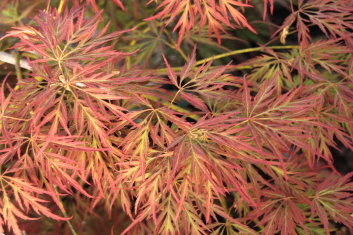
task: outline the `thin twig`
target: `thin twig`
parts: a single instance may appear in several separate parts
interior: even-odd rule
[[[242,54],[252,52],[261,51],[267,48],[272,49],[295,49],[299,47],[300,46],[294,45],[287,45],[283,46],[275,46],[261,47],[249,48],[238,50],[236,50],[224,53],[201,60],[196,62],[196,65],[200,65],[205,63],[211,61],[222,58],[238,54]]]
[[[197,61],[195,64],[195,66],[203,64],[207,62],[208,62],[238,54],[242,54],[251,52],[262,51],[266,48],[273,49],[281,50],[282,49],[296,49],[300,46],[294,45],[285,45],[283,46],[275,46],[261,47],[249,48],[238,50],[236,50],[216,55],[216,56],[209,57],[205,59]],[[231,65],[226,66],[226,71],[239,70],[252,68],[248,66]],[[162,75],[168,74],[168,69],[166,68],[163,68],[159,69],[155,69],[150,71],[150,72],[154,72],[155,74]],[[181,71],[183,67],[172,67],[172,68],[175,72],[179,72]],[[212,66],[211,68],[218,67],[216,66]]]
[[[22,79],[22,73],[20,65],[20,59],[21,61],[20,57],[21,57],[20,53],[15,53],[15,68],[18,82],[19,81],[23,80]]]
[[[251,66],[246,66],[232,65],[228,65],[225,67],[225,71],[228,72],[234,71],[238,70],[251,69]],[[152,69],[146,70],[147,73],[151,73],[157,75],[168,75],[168,69],[166,68],[161,68],[159,69]],[[175,72],[181,72],[181,71],[183,67],[172,67],[171,69]],[[209,69],[216,69],[224,66],[220,65],[217,65],[219,66],[210,66]]]
[[[74,228],[72,224],[68,219],[66,222],[68,225],[70,230],[73,235],[77,235],[77,233]],[[59,202],[60,203],[62,208],[64,208],[63,203],[59,195],[58,190],[56,185],[54,185],[54,189],[57,194],[58,194],[58,198]],[[68,215],[65,210],[61,209],[62,213],[65,217],[68,217]]]

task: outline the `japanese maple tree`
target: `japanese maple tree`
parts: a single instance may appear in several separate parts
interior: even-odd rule
[[[0,89],[0,234],[162,234],[328,234],[353,228],[353,173],[340,173],[335,166],[335,150],[353,150],[353,2],[349,0],[140,0],[36,0],[31,4],[24,0],[6,0],[0,4],[4,29],[0,44],[0,63],[2,81]]]

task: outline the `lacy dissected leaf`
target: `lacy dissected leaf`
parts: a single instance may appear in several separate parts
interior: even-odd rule
[[[353,6],[351,1],[343,0],[312,0],[308,1],[298,1],[298,6],[292,6],[292,12],[285,20],[281,27],[276,31],[275,35],[281,32],[281,40],[284,44],[290,28],[296,21],[296,28],[298,32],[298,39],[301,45],[308,47],[312,37],[310,33],[310,24],[317,26],[327,38],[337,38],[345,40],[350,45],[352,45],[352,40],[350,35],[350,31],[353,27],[352,23],[352,19]]]
[[[130,163],[130,168],[122,171],[124,179],[123,183],[129,182],[128,177],[131,179],[134,185],[138,186],[136,192],[135,190],[136,198],[134,208],[136,214],[137,214],[136,218],[125,231],[126,232],[130,231],[135,227],[145,221],[152,220],[154,224],[154,231],[157,233],[161,233],[172,234],[183,231],[187,233],[190,231],[186,226],[189,222],[184,220],[179,214],[184,211],[179,210],[184,203],[185,198],[178,202],[176,195],[180,193],[174,190],[174,186],[171,193],[167,186],[167,181],[163,180],[163,176],[170,170],[170,166],[168,163],[170,156],[166,155],[162,159],[155,158],[149,158],[146,162],[146,174],[142,177],[135,177],[134,175],[142,166]],[[183,187],[184,189],[182,195],[186,197],[186,191],[187,187]],[[183,184],[189,185],[188,184],[187,180]],[[129,205],[132,202],[128,202]]]
[[[179,30],[179,36],[178,45],[180,45],[185,34],[188,34],[197,24],[201,29],[207,24],[209,34],[215,34],[220,43],[220,32],[225,32],[224,25],[232,28],[245,27],[255,33],[255,31],[248,22],[245,16],[241,13],[239,8],[250,7],[252,6],[241,1],[231,0],[223,0],[219,1],[209,0],[198,0],[194,1],[186,0],[163,0],[157,7],[157,13],[153,16],[145,20],[158,19],[168,19],[167,24],[170,24],[175,18],[177,22],[173,30]]]
[[[139,52],[137,55],[130,58],[132,61],[131,63],[134,65],[142,64],[145,66],[151,66],[152,57],[157,53],[162,54],[161,48],[163,48],[163,45],[169,43],[167,39],[163,39],[165,34],[163,27],[158,25],[153,21],[148,23],[145,27],[141,27],[131,31],[128,35],[123,38],[126,40],[131,41],[130,45],[126,46],[126,50],[132,51],[139,50]],[[157,64],[156,62],[160,63],[160,60],[152,63]],[[154,61],[157,58],[153,58]]]
[[[305,97],[302,97],[300,88],[288,92],[278,97],[275,95],[275,80],[265,83],[260,86],[256,95],[252,97],[245,77],[244,80],[244,86],[242,92],[243,106],[241,110],[244,116],[239,124],[241,126],[247,126],[246,132],[254,138],[254,141],[259,149],[267,149],[277,156],[284,169],[283,153],[290,153],[292,145],[309,150],[311,146],[307,143],[307,139],[312,135],[311,128],[315,123],[316,118],[308,115],[319,102],[319,97],[314,95]]]
[[[297,50],[292,51],[292,58],[291,63],[292,67],[296,70],[300,77],[301,83],[308,85],[311,83],[309,81],[317,83],[319,82],[334,81],[340,79],[345,80],[349,78],[347,71],[347,65],[345,64],[347,60],[346,55],[352,52],[352,49],[348,47],[343,45],[337,40],[328,40],[324,41],[319,41],[312,43],[305,48],[300,48]]]
[[[347,54],[351,53],[351,48],[341,44],[339,40],[327,40],[323,41],[316,41],[304,48],[294,48],[287,52],[276,52],[264,46],[264,54],[244,62],[238,65],[240,67],[247,67],[251,68],[251,72],[247,76],[248,80],[258,84],[268,80],[276,79],[275,84],[278,96],[282,92],[301,85],[310,85],[314,83],[349,79],[346,62],[347,60]]]
[[[315,115],[320,122],[313,125],[311,131],[313,136],[307,139],[312,147],[312,150],[305,150],[308,159],[311,165],[314,165],[314,162],[318,160],[318,158],[323,158],[332,168],[333,157],[331,148],[337,148],[337,140],[344,145],[347,149],[353,149],[352,137],[348,134],[343,127],[345,123],[351,125],[351,120],[348,120],[345,118],[332,112],[332,108],[323,108],[318,105],[316,111]]]
[[[46,136],[32,136],[25,141],[26,151],[20,156],[18,156],[20,159],[19,163],[23,161],[27,163],[21,167],[27,166],[28,167],[18,171],[18,175],[22,172],[27,173],[31,180],[39,184],[44,183],[48,191],[51,191],[52,195],[55,193],[50,185],[53,184],[57,186],[62,190],[69,194],[72,194],[72,188],[74,188],[88,197],[91,197],[83,188],[79,180],[80,172],[84,171],[81,165],[76,161],[75,156],[81,152],[98,151],[99,149],[89,147],[85,147],[83,142],[76,142],[71,139],[73,138],[63,137],[53,137],[49,143],[46,139]]]
[[[196,185],[192,179],[187,175],[191,168],[184,169],[174,177],[171,183],[162,179],[171,173],[172,154],[162,154],[155,158],[150,158],[147,162],[145,180],[141,177],[135,179],[135,185],[139,185],[136,195],[135,210],[137,214],[136,218],[127,229],[126,232],[131,230],[145,220],[149,220],[153,221],[154,226],[154,232],[161,234],[173,234],[177,233],[198,234],[208,234],[210,230],[206,224],[217,219],[216,213],[221,216],[228,217],[226,214],[222,214],[222,209],[215,204],[218,196],[211,191],[211,183],[202,181],[202,185]],[[252,230],[234,219],[229,218],[234,225],[234,228],[246,231]],[[139,171],[134,166],[130,171]],[[206,222],[200,218],[201,216],[205,216]]]
[[[204,215],[207,223],[216,219],[215,210],[221,213],[219,209],[215,209],[217,199],[229,192],[234,191],[240,194],[244,200],[250,203],[254,203],[249,195],[243,176],[241,161],[245,161],[266,164],[271,164],[259,158],[256,154],[256,149],[247,143],[246,137],[236,137],[237,130],[231,129],[233,125],[232,114],[211,118],[204,118],[194,125],[187,122],[177,123],[180,127],[174,134],[180,135],[173,138],[176,139],[165,147],[168,151],[164,150],[160,152],[149,147],[146,151],[141,144],[149,146],[148,127],[143,124],[150,122],[151,116],[139,124],[143,127],[131,132],[128,137],[131,141],[123,142],[127,153],[132,153],[126,161],[118,164],[121,168],[121,172],[118,178],[119,185],[129,188],[136,188],[135,212],[137,217],[127,230],[129,230],[146,219],[153,220],[157,233],[175,233],[179,231],[183,233],[208,233],[208,229],[205,224],[199,217],[200,212]],[[128,205],[132,204],[131,200],[121,193],[112,197],[123,197],[124,203]],[[165,110],[161,110],[159,115],[162,120]],[[243,228],[239,223],[233,228]],[[132,139],[139,145],[130,144]],[[189,192],[195,192],[195,196],[191,197]],[[127,150],[134,145],[132,152]],[[192,206],[197,201],[197,207]]]
[[[99,19],[97,15],[89,19],[85,18],[83,10],[75,9],[69,11],[66,11],[64,15],[60,15],[56,11],[48,12],[41,12],[35,19],[37,26],[26,26],[14,27],[14,30],[7,33],[6,37],[13,36],[20,38],[22,40],[15,46],[22,50],[36,52],[34,53],[40,57],[32,63],[41,63],[45,62],[52,66],[58,66],[63,76],[67,75],[65,70],[76,68],[82,68],[83,65],[91,61],[100,62],[103,56],[105,59],[118,57],[124,53],[112,50],[110,46],[105,46],[104,44],[127,31],[119,31],[109,34],[105,34],[108,28],[107,24],[102,30],[98,30]]]
[[[150,103],[146,103],[149,107],[140,111],[135,111],[132,116],[138,120],[143,120],[139,123],[139,127],[132,129],[124,138],[119,145],[122,146],[123,151],[130,156],[130,158],[138,160],[140,163],[142,176],[145,172],[145,168],[147,157],[152,153],[159,150],[165,150],[173,142],[176,137],[177,127],[179,126],[183,127],[189,124],[177,116],[180,113],[164,108],[154,108]],[[174,126],[172,128],[167,122],[172,122]]]
[[[74,6],[78,7],[82,5],[83,2],[87,2],[85,3],[88,4],[92,6],[92,7],[97,13],[101,11],[100,10],[97,4],[97,1],[95,0],[65,0],[65,2],[71,1],[72,3],[73,1]],[[112,0],[110,1],[114,3],[122,9],[125,10],[125,8],[123,4],[120,0]],[[62,8],[64,6],[63,4]]]
[[[285,6],[291,13],[280,27],[274,18],[260,24],[258,37],[249,32],[235,32],[242,40],[226,35],[226,29],[246,28],[254,32],[249,22],[258,24],[259,14],[246,17],[244,12],[252,6],[265,17],[274,10],[274,0],[150,0],[148,7],[158,4],[154,16],[147,18],[148,22],[137,22],[146,15],[138,12],[147,1],[132,1],[126,5],[133,15],[123,16],[128,12],[116,11],[117,6],[105,10],[100,16],[99,8],[114,6],[110,2],[90,0],[48,1],[48,9],[40,13],[27,27],[24,20],[4,37],[8,39],[0,48],[5,48],[14,36],[21,41],[9,50],[21,51],[14,61],[17,78],[11,75],[3,81],[0,91],[0,164],[2,170],[0,176],[0,234],[9,230],[17,235],[23,233],[19,221],[31,220],[33,215],[38,214],[57,220],[64,220],[49,209],[56,209],[66,216],[72,214],[74,219],[66,225],[57,222],[60,232],[81,228],[76,233],[88,230],[92,213],[102,218],[102,226],[113,225],[122,234],[289,234],[321,234],[330,232],[335,222],[352,229],[352,173],[346,176],[330,175],[328,171],[334,171],[332,148],[338,148],[338,142],[348,148],[353,149],[352,136],[353,118],[352,0],[320,0],[276,1],[277,6]],[[263,42],[274,27],[282,43],[299,39],[299,45],[253,47],[254,43],[269,45],[275,41]],[[20,56],[28,56],[30,74],[21,70],[24,60],[17,61]],[[70,11],[63,8],[89,4],[97,14],[73,7]],[[230,54],[239,65],[222,65]],[[112,24],[101,28],[99,20],[112,19]],[[207,39],[207,36],[224,41],[222,45]],[[192,52],[193,42],[205,44]],[[134,24],[136,30],[114,31],[118,28],[130,28]],[[214,55],[215,47],[229,52]],[[50,10],[50,4],[59,4],[58,10]],[[121,40],[116,40],[125,32],[130,32]],[[112,49],[121,47],[129,54]],[[255,57],[247,61],[249,51]],[[211,59],[217,59],[216,66],[212,66]],[[170,27],[180,33],[174,35]],[[114,1],[122,8],[121,1]],[[236,77],[243,73],[245,78]]]
[[[173,103],[179,96],[188,102],[196,108],[203,111],[207,113],[209,109],[208,108],[205,103],[204,100],[208,98],[213,98],[226,97],[230,95],[230,92],[224,88],[229,85],[230,86],[237,86],[237,84],[241,80],[231,75],[224,73],[227,67],[225,66],[217,67],[219,68],[210,69],[211,63],[204,64],[196,68],[195,50],[192,56],[188,62],[184,66],[179,74],[178,74],[172,70],[165,58],[165,61],[168,69],[169,79],[172,84],[178,89],[171,102]]]
[[[119,71],[108,70],[110,61],[119,62],[121,58],[116,60],[122,53],[111,50],[109,46],[104,48],[103,44],[118,36],[121,32],[105,35],[106,27],[96,34],[98,22],[96,18],[85,20],[82,10],[73,10],[62,16],[56,13],[44,13],[37,19],[38,27],[26,27],[18,28],[7,35],[18,36],[22,41],[17,45],[24,50],[35,51],[41,58],[32,62],[33,70],[32,77],[25,79],[19,85],[19,96],[26,97],[27,105],[21,113],[26,114],[25,118],[31,118],[30,124],[36,132],[48,133],[48,143],[52,136],[64,131],[68,135],[74,134],[79,135],[93,135],[102,142],[105,147],[110,146],[106,133],[109,123],[119,115],[124,119],[132,121],[128,116],[125,109],[115,104],[119,100],[128,98],[113,91],[113,85],[123,84],[132,81],[128,78],[118,78]],[[76,120],[75,125],[70,125]],[[139,79],[131,78],[135,81]]]
[[[6,95],[5,93],[6,85],[7,75],[4,79],[1,85],[0,90],[0,121],[1,139],[0,143],[3,144],[10,144],[10,147],[13,141],[7,122],[8,119],[10,121],[14,119],[16,120],[16,117],[11,117],[11,110],[9,113],[9,108],[12,97],[13,95],[11,90],[10,93]]]
[[[9,171],[5,172],[0,175],[1,188],[0,192],[1,192],[0,208],[1,214],[0,218],[1,223],[0,228],[4,222],[16,235],[22,234],[18,224],[18,219],[32,220],[37,218],[32,218],[27,215],[29,210],[33,211],[37,214],[46,216],[56,220],[66,220],[66,218],[61,217],[54,214],[50,211],[51,210],[42,204],[48,202],[39,196],[47,195],[50,193],[38,187],[34,186],[20,178],[14,177],[9,175]]]
[[[201,119],[187,130],[180,133],[179,136],[172,145],[174,154],[173,164],[170,181],[180,174],[185,174],[193,182],[197,180],[205,183],[194,186],[196,192],[207,192],[216,195],[215,198],[230,192],[234,191],[240,194],[243,199],[249,203],[253,203],[252,199],[249,195],[249,189],[244,183],[246,179],[245,172],[243,168],[243,162],[255,163],[267,165],[272,165],[271,161],[267,161],[259,157],[260,152],[252,146],[248,138],[239,134],[241,130],[238,128],[234,128],[235,124],[232,114],[218,116],[217,117]],[[191,170],[184,171],[185,168]]]
[[[278,95],[282,94],[282,90],[288,90],[289,87],[295,87],[295,84],[292,73],[292,66],[293,56],[289,53],[277,53],[271,49],[265,48],[266,54],[256,57],[238,65],[239,67],[246,66],[250,66],[251,72],[247,75],[247,79],[251,82],[255,82],[260,84],[266,81],[270,81],[275,80],[274,84]]]
[[[352,217],[353,211],[353,201],[352,184],[353,183],[349,182],[352,176],[352,172],[343,177],[338,177],[332,174],[315,187],[315,194],[312,201],[311,206],[311,211],[312,215],[318,216],[325,229],[327,234],[330,234],[329,224],[329,220],[333,219],[336,222],[341,223],[350,228],[353,227]]]
[[[296,231],[297,227],[302,227],[306,232],[307,230],[304,223],[308,220],[305,215],[305,211],[302,210],[299,204],[304,203],[302,204],[308,203],[308,199],[305,196],[304,192],[296,189],[294,185],[285,185],[285,183],[280,181],[275,183],[280,186],[276,187],[275,185],[273,189],[263,189],[261,193],[263,197],[262,201],[260,205],[256,210],[251,212],[250,216],[255,216],[260,218],[258,225],[263,225],[263,229],[262,234],[274,234],[278,233],[284,235],[297,234]]]

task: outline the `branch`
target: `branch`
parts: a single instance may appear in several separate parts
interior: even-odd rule
[[[16,65],[16,60],[15,56],[9,53],[5,52],[0,52],[0,61],[4,62],[9,64]],[[19,67],[29,70],[33,70],[32,69],[27,60],[23,59],[20,59],[19,62]]]
[[[272,49],[282,50],[283,49],[296,49],[300,47],[296,45],[285,45],[283,46],[275,46],[261,47],[249,48],[238,50],[236,50],[216,55],[217,56],[212,56],[208,58],[202,60],[196,61],[195,66],[203,64],[207,62],[208,62],[238,54],[250,53],[251,52],[262,51],[267,48]],[[239,70],[252,68],[248,66],[228,65],[226,69],[226,71]],[[150,72],[153,72],[159,75],[164,75],[168,74],[168,69],[166,68],[160,68],[162,69],[158,69],[150,70]],[[183,67],[172,67],[172,68],[175,72],[179,72],[181,71]],[[211,68],[214,67],[218,67],[216,66],[211,66]]]
[[[267,48],[272,49],[296,49],[300,46],[294,45],[287,45],[283,46],[275,46],[261,47],[249,48],[238,50],[232,51],[214,56],[198,61],[197,61],[195,65],[200,65],[210,61],[214,61],[214,60],[230,56],[238,54],[240,54],[258,51],[262,51]]]

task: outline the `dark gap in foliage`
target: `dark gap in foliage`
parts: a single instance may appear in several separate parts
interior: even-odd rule
[[[353,171],[353,151],[345,147],[342,143],[337,140],[336,141],[338,149],[334,148],[331,147],[330,149],[332,153],[334,162],[333,163],[335,167],[338,171],[344,175],[348,173]]]
[[[256,165],[253,164],[252,166],[257,172],[258,174],[259,172],[260,176],[266,180],[270,181],[271,179],[272,181],[272,177],[267,174]]]

